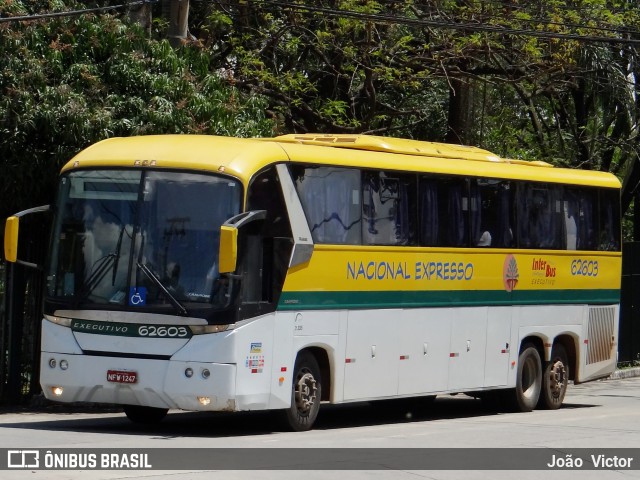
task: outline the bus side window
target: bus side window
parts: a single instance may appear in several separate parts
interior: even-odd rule
[[[408,245],[413,244],[415,225],[415,202],[413,198],[415,190],[415,176],[401,175],[394,172],[365,172],[363,176],[362,231],[363,244],[374,245]]]
[[[439,216],[442,221],[441,228],[440,245],[450,247],[463,247],[468,245],[469,216],[470,198],[468,184],[465,179],[452,179],[443,180],[439,192],[440,196],[439,201]]]
[[[361,170],[344,168],[304,166],[292,165],[290,169],[305,214],[315,243],[330,244],[347,244],[356,245],[361,244]]]
[[[566,189],[564,202],[565,206],[564,211],[566,229],[567,245],[567,249],[572,250],[595,250],[597,238],[596,232],[597,228],[597,192],[591,189],[585,188],[578,189],[573,187],[572,189]]]
[[[509,181],[493,179],[472,180],[471,192],[472,204],[471,214],[472,224],[472,246],[507,248],[512,246],[513,242],[511,196],[511,185]]]
[[[420,245],[427,246],[462,247],[467,246],[469,225],[469,206],[470,202],[468,185],[466,179],[451,177],[425,177],[420,177],[418,193],[418,226]]]
[[[438,202],[439,197],[438,192],[438,181],[434,178],[422,177],[419,182],[418,196],[419,240],[421,245],[426,246],[438,246],[440,220]]]
[[[566,249],[564,212],[562,205],[562,187],[558,186],[532,183],[521,183],[519,187],[517,220],[519,245],[520,248],[542,249]]]
[[[598,250],[613,251],[620,251],[620,205],[619,196],[617,191],[604,191],[600,191],[599,200],[599,238],[597,246]]]

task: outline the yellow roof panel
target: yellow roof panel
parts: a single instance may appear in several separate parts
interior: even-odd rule
[[[257,139],[246,139],[230,137],[198,135],[154,135],[111,138],[97,143],[80,152],[63,167],[62,172],[74,168],[101,167],[130,167],[151,166],[158,168],[223,172],[236,177],[246,183],[256,171],[271,163],[286,161],[287,157],[282,148],[275,143],[268,144]]]
[[[450,147],[449,156],[437,156],[432,154],[406,153],[390,155],[389,150],[360,149],[354,146],[344,147],[345,143],[338,143],[328,146],[330,142],[308,141],[297,141],[288,136],[282,146],[293,163],[311,163],[349,167],[421,172],[446,175],[458,175],[558,183],[562,183],[610,188],[620,188],[620,182],[614,175],[604,172],[562,168],[557,168],[546,162],[503,159],[497,161],[487,158],[493,155],[483,150],[469,147],[441,144],[433,145]],[[466,158],[465,151],[475,152],[475,158]],[[416,143],[429,143],[410,140],[401,140],[409,145]],[[278,137],[269,141],[279,141]],[[424,148],[422,152],[427,152],[429,148]],[[451,153],[458,152],[457,156]]]
[[[275,137],[275,141],[300,144],[329,146],[361,150],[445,158],[497,162],[505,162],[505,160],[489,151],[475,147],[397,138],[367,135],[331,134],[291,134]]]
[[[113,138],[99,142],[81,152],[63,167],[63,171],[74,168],[99,167],[129,167],[152,166],[158,168],[223,172],[236,177],[246,184],[257,171],[272,163],[287,162],[330,165],[359,168],[365,168],[512,179],[618,188],[621,184],[616,177],[608,173],[555,167],[545,162],[504,159],[480,148],[377,136],[355,135],[294,134],[270,138],[245,139],[229,137],[197,135],[165,135]]]

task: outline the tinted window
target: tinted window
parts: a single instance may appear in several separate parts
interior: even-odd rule
[[[535,249],[566,249],[564,238],[564,217],[561,186],[532,183],[520,183],[518,187],[517,214],[517,228],[519,247]]]
[[[457,247],[466,246],[469,230],[469,206],[470,202],[466,179],[447,177],[422,177],[419,182],[418,205],[420,244],[427,246],[453,246]]]
[[[616,251],[620,251],[620,200],[618,191],[609,191],[603,190],[600,192],[599,213],[599,235],[598,250]]]
[[[415,194],[415,177],[389,172],[365,172],[363,176],[362,225],[363,244],[392,245],[407,245],[413,243],[415,218],[413,198]]]
[[[597,191],[590,189],[569,188],[565,190],[564,211],[564,217],[566,233],[566,244],[568,250],[595,250],[597,241]]]
[[[471,195],[472,201],[471,216],[473,228],[472,245],[483,247],[507,248],[512,246],[514,237],[512,228],[513,222],[512,193],[511,182],[497,179],[478,179],[471,182]]]
[[[312,235],[314,242],[332,244],[361,244],[361,177],[360,170],[329,167],[311,167],[293,166],[291,169],[294,182],[300,198]]]

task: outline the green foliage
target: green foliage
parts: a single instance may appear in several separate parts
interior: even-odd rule
[[[272,122],[265,116],[266,102],[260,97],[243,93],[220,75],[207,52],[195,43],[174,51],[165,40],[151,40],[137,27],[129,24],[118,17],[86,15],[28,22],[0,24],[0,58],[4,59],[0,72],[0,157],[5,180],[0,187],[0,214],[3,218],[16,211],[50,201],[58,169],[82,148],[107,137],[163,133],[186,133],[243,136],[263,136],[272,134]],[[0,17],[35,13],[32,2],[0,0]],[[58,6],[65,11],[73,7],[67,1]]]
[[[233,72],[240,86],[270,97],[270,109],[278,113],[280,131],[371,132],[482,145],[507,157],[539,158],[561,165],[623,172],[630,160],[637,155],[631,147],[639,132],[640,106],[629,93],[637,93],[638,59],[634,46],[594,39],[640,38],[640,6],[637,2],[592,0],[560,0],[499,2],[442,0],[435,2],[399,2],[388,0],[325,0],[312,3],[326,12],[309,11],[304,8],[285,8],[265,2],[214,2],[207,5],[207,20],[196,20],[202,30],[201,42]],[[365,14],[385,15],[384,21],[361,15]],[[419,26],[409,20],[431,22]],[[329,12],[349,11],[349,16]]]
[[[440,101],[431,106],[434,88],[442,92],[443,84],[436,78],[421,77],[410,61],[409,55],[415,54],[415,35],[403,25],[379,24],[346,16],[327,15],[295,9],[286,9],[266,3],[233,2],[229,4],[210,4],[204,16],[210,23],[202,22],[202,17],[193,20],[199,27],[199,38],[212,54],[225,53],[220,59],[243,87],[271,98],[270,109],[278,115],[280,131],[380,132],[389,131],[414,133],[405,126],[414,124],[421,133],[428,132],[434,140],[442,132],[441,121],[423,126],[436,116],[431,113],[441,108]],[[342,9],[362,14],[400,13],[410,15],[412,2],[385,2],[366,0],[341,0],[335,1],[314,2],[313,6]],[[233,28],[227,28],[227,18],[233,18]]]

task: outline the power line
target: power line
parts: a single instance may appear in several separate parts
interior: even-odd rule
[[[622,26],[615,26],[609,25],[605,26],[601,25],[597,26],[581,24],[554,21],[539,17],[533,17],[529,18],[516,18],[516,22],[531,24],[543,24],[546,26],[551,26],[595,31],[602,32],[609,32],[617,34],[633,34],[640,35],[640,30],[638,30]],[[478,15],[483,19],[478,22],[472,24],[480,24],[484,20],[491,20],[501,22],[508,22],[514,20],[502,16],[502,17],[495,14],[490,14],[485,12]]]
[[[592,30],[622,34],[624,33],[640,35],[640,30],[634,29],[619,25],[613,26],[614,25],[599,26],[553,21],[548,18],[543,17],[542,14],[552,14],[558,11],[568,12],[577,10],[577,8],[566,4],[555,4],[551,7],[545,4],[539,5],[528,3],[526,5],[510,4],[506,4],[499,0],[484,0],[483,4],[489,8],[478,13],[489,19],[496,19],[506,21],[510,20],[491,13],[491,11],[501,8],[510,12],[515,12],[526,15],[531,15],[531,18],[517,18],[518,22],[534,24],[543,24],[549,26],[556,26],[570,28]],[[624,14],[629,12],[629,10],[612,10],[592,5],[580,8],[580,12],[602,12],[607,11],[614,15]]]
[[[274,0],[247,0],[252,3],[275,6],[304,12],[325,14],[331,16],[345,17],[396,25],[402,25],[466,31],[494,33],[504,35],[516,35],[550,39],[571,40],[582,42],[636,45],[640,45],[640,39],[576,34],[512,28],[477,23],[444,21],[393,15],[368,13],[298,4]],[[640,33],[625,31],[621,32],[616,30],[615,33]]]
[[[77,16],[114,10],[140,5],[157,3],[160,0],[137,0],[122,4],[78,10],[59,12],[55,12],[23,16],[5,17],[0,17],[0,23],[17,22],[31,21],[43,19],[62,17]]]
[[[505,35],[517,35],[551,39],[572,40],[583,42],[597,42],[619,44],[640,45],[640,39],[541,31],[526,29],[520,29],[479,23],[442,21],[393,15],[375,14],[323,7],[317,7],[273,0],[247,0],[254,3],[277,6],[294,10],[360,19],[389,24],[398,24],[412,26],[420,26],[432,28],[494,33]],[[160,0],[137,0],[123,4],[79,10],[11,17],[0,17],[0,23],[32,21],[42,19],[83,15],[127,8],[140,5],[156,3]],[[521,19],[520,21],[544,23],[550,25],[570,27],[604,31],[621,34],[640,34],[640,32],[623,27],[619,29],[552,22],[541,19]],[[489,1],[490,6],[496,4]],[[519,5],[516,9],[523,9]]]

